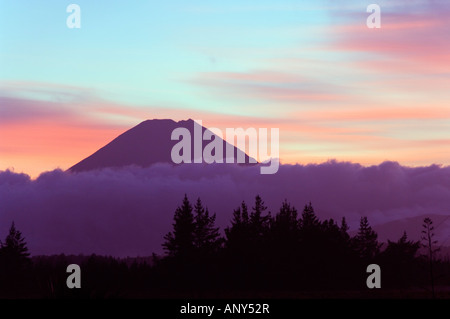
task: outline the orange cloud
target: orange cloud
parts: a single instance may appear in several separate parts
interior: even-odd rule
[[[2,169],[13,167],[17,172],[25,172],[35,177],[43,171],[58,168],[66,169],[85,157],[88,156],[107,143],[124,131],[125,128],[101,126],[97,127],[90,125],[68,125],[64,123],[60,123],[47,121],[33,123],[5,125],[0,126],[0,150],[2,159],[0,163]]]

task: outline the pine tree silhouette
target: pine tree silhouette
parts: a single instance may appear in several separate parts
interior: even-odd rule
[[[341,232],[346,239],[349,239],[349,237],[348,233],[349,227],[346,221],[345,215],[344,217],[342,217],[340,229]]]
[[[270,212],[267,216],[262,214],[267,210],[267,206],[265,206],[264,202],[258,194],[255,199],[255,205],[252,209],[250,216],[250,224],[252,229],[252,233],[257,241],[260,237],[264,235],[267,229],[270,216]]]
[[[306,254],[305,258],[309,258],[308,255],[312,254],[316,254],[318,249],[321,249],[318,247],[321,236],[322,238],[321,224],[315,213],[314,209],[310,201],[309,204],[305,206],[302,212],[301,216],[299,220],[299,226],[300,236],[301,248]]]
[[[388,287],[402,287],[402,288],[410,286],[419,272],[418,264],[416,259],[416,255],[420,246],[420,241],[408,241],[406,232],[404,232],[401,238],[396,242],[388,241],[387,247],[381,254],[381,263],[383,270],[383,276],[386,280]]]
[[[303,231],[308,231],[318,227],[320,223],[316,215],[312,206],[311,202],[309,202],[309,204],[305,206],[303,211],[302,214],[300,222],[300,226]]]
[[[236,248],[240,247],[245,246],[245,243],[248,243],[248,239],[250,235],[250,223],[249,219],[248,208],[244,200],[239,207],[233,211],[233,217],[231,221],[231,227],[227,227],[225,230],[226,238],[226,246],[230,248]]]
[[[247,205],[243,201],[240,207],[234,210],[231,226],[225,229],[226,239],[225,245],[226,249],[225,254],[228,257],[226,261],[232,274],[230,279],[237,285],[242,286],[255,286],[262,282],[261,277],[264,270],[262,266],[266,257],[264,251],[266,247],[265,242],[269,238],[267,237],[269,226],[269,215],[263,215],[267,208],[259,195],[255,197],[255,204],[249,216]]]
[[[31,265],[30,255],[25,240],[20,231],[17,230],[13,221],[4,243],[0,243],[0,292],[2,288],[14,290],[20,286],[25,281],[26,283],[25,275]]]
[[[286,245],[290,243],[296,244],[296,240],[298,236],[299,226],[298,214],[296,208],[290,205],[285,198],[279,211],[270,221],[270,227],[272,235],[272,240],[280,245]]]
[[[406,261],[408,260],[412,260],[415,256],[420,246],[420,242],[419,241],[413,242],[415,241],[408,241],[408,239],[406,231],[405,230],[401,238],[396,242],[392,242],[388,240],[388,246],[385,251],[385,252],[390,253],[397,256],[401,256],[401,259]]]
[[[16,269],[22,269],[28,264],[30,260],[29,256],[30,256],[25,240],[20,231],[17,230],[13,221],[9,231],[9,233],[5,239],[5,243],[1,243],[1,254],[4,261],[9,264],[9,267]]]
[[[296,208],[291,206],[286,199],[282,204],[278,212],[270,219],[269,238],[265,241],[267,244],[266,253],[266,263],[265,267],[268,268],[267,280],[272,280],[275,287],[291,287],[295,285],[295,279],[298,273],[297,256],[298,258],[299,226],[298,214]]]
[[[171,257],[185,257],[191,255],[194,249],[194,242],[195,238],[194,236],[195,228],[193,210],[192,206],[189,201],[186,194],[185,194],[182,205],[176,209],[174,216],[173,232],[170,232],[164,236],[165,242],[163,243],[163,247]]]
[[[220,237],[219,228],[215,226],[216,214],[210,215],[207,207],[206,210],[203,206],[200,198],[198,198],[196,203],[194,207],[194,214],[195,212],[194,220],[195,224],[194,233],[194,246],[197,251],[201,254],[211,254],[215,252],[220,248],[222,241]]]
[[[377,233],[373,230],[368,221],[368,218],[364,216],[365,217],[361,217],[360,222],[358,233],[354,238],[354,242],[355,248],[358,253],[363,260],[372,260],[379,252],[381,245],[378,243],[377,238],[378,237]]]

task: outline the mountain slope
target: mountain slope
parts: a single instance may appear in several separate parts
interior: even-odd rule
[[[147,120],[128,130],[94,153],[68,169],[71,172],[77,172],[93,170],[109,167],[122,167],[132,165],[146,167],[156,163],[173,163],[171,156],[171,151],[174,145],[178,143],[178,140],[171,141],[171,133],[177,128],[185,128],[189,130],[192,139],[191,148],[191,161],[193,162],[194,150],[194,126],[200,126],[196,122],[190,119],[189,120],[176,122],[169,119],[155,119],[151,120]],[[237,160],[237,154],[242,153],[245,157],[245,163],[249,163],[249,157],[240,150],[233,146],[235,163]],[[225,160],[227,142],[223,141],[223,152]],[[202,141],[202,150],[210,141]],[[205,127],[201,127],[202,133],[207,129]],[[220,137],[216,136],[214,137],[220,139]]]
[[[378,225],[374,225],[373,229],[377,232],[379,241],[397,241],[402,235],[405,230],[409,239],[409,240],[420,241],[423,222],[423,220],[427,217],[432,219],[435,229],[434,233],[440,245],[449,243],[444,240],[448,240],[448,229],[450,229],[450,220],[448,215],[443,215],[432,214],[428,215],[424,215],[413,217],[409,217],[399,220],[393,221]]]

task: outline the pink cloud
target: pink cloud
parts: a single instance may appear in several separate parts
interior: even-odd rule
[[[330,102],[335,103],[348,100],[348,95],[342,92],[342,88],[340,88],[335,85],[310,77],[302,76],[285,72],[253,71],[247,72],[220,72],[202,73],[198,77],[190,82],[211,89],[217,89],[228,96],[236,96],[242,98],[253,99],[258,99],[273,102],[289,103],[312,102]]]
[[[353,108],[329,109],[318,111],[302,111],[295,114],[296,117],[303,117],[312,121],[349,121],[353,122],[358,121],[380,121],[403,120],[437,120],[450,118],[450,110],[448,107],[436,106],[432,107],[424,106],[396,107],[391,107],[372,105],[369,106],[365,105],[363,107]]]
[[[447,41],[450,24],[448,17],[450,13],[450,7],[448,3],[438,9],[421,11],[415,13],[382,11],[382,24],[380,29],[368,29],[365,23],[361,23],[361,19],[351,20],[349,24],[335,27],[329,32],[331,37],[335,39],[329,48],[333,50],[370,54],[359,65],[383,72],[398,72],[443,73],[450,72],[450,42]]]

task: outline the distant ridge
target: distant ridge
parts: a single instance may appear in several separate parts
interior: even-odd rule
[[[171,151],[174,145],[180,141],[171,141],[171,134],[174,129],[182,127],[189,130],[193,139],[194,133],[194,125],[200,125],[191,119],[176,122],[170,119],[152,119],[143,122],[123,133],[91,155],[69,168],[68,171],[73,172],[78,172],[96,170],[104,168],[121,167],[132,165],[136,165],[142,167],[147,167],[157,163],[173,163],[171,156]],[[237,154],[244,152],[234,146],[234,154],[235,164],[237,161]],[[224,141],[223,145],[224,163],[226,154],[226,146],[228,143]],[[193,143],[191,143],[191,161],[194,161]],[[250,163],[249,155],[245,154],[245,163]],[[210,141],[203,141],[203,149]],[[202,134],[207,129],[202,126]],[[215,138],[221,138],[215,135]]]

